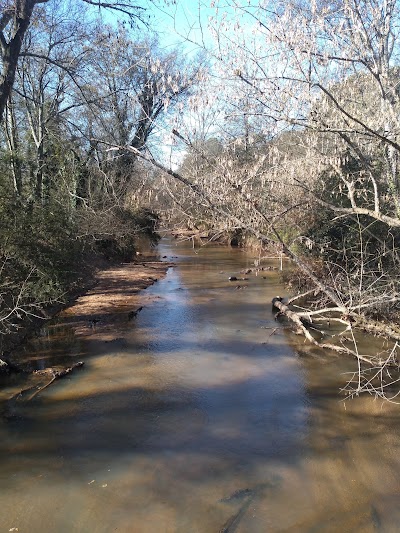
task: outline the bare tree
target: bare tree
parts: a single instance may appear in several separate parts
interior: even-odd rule
[[[26,119],[35,152],[35,162],[31,162],[33,174],[30,185],[34,198],[41,203],[49,196],[50,176],[54,169],[50,163],[52,152],[51,146],[61,140],[60,129],[61,124],[65,124],[64,116],[69,116],[72,109],[84,103],[71,99],[72,87],[82,82],[82,74],[85,51],[88,46],[89,24],[84,22],[86,13],[78,6],[49,6],[35,14],[35,25],[28,30],[21,54],[15,86],[15,96]],[[66,142],[66,135],[62,140]],[[56,176],[52,176],[53,182]]]
[[[86,111],[86,139],[96,142],[96,164],[104,178],[97,184],[114,196],[114,201],[124,201],[128,190],[135,190],[135,178],[139,175],[135,171],[136,157],[131,153],[119,149],[109,150],[110,146],[116,147],[129,145],[141,151],[150,145],[156,150],[162,138],[166,117],[188,94],[198,78],[201,64],[197,59],[188,64],[178,50],[164,52],[154,38],[134,40],[122,27],[113,32],[109,27],[97,33],[97,40],[102,43],[102,47],[93,46],[89,61],[90,81],[81,89],[87,101],[92,100]],[[92,96],[96,94],[96,102]]]
[[[6,105],[11,93],[14,83],[16,71],[24,39],[31,22],[32,16],[36,7],[40,4],[47,4],[52,0],[4,0],[0,5],[0,55],[1,63],[0,86],[0,121],[2,121]],[[114,11],[129,18],[133,23],[143,21],[145,10],[135,2],[128,0],[121,2],[117,0],[110,0],[106,2],[90,0],[80,0],[85,4]]]

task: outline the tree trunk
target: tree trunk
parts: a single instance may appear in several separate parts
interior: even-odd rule
[[[33,0],[26,0],[17,3],[14,16],[12,32],[12,35],[8,43],[6,40],[3,31],[0,32],[1,48],[2,61],[3,65],[0,77],[0,122],[3,120],[5,109],[11,93],[14,83],[16,70],[24,37],[29,25],[32,14],[35,4],[40,2]],[[44,3],[43,0],[39,3]]]
[[[13,102],[12,102],[11,97],[6,108],[6,112],[5,131],[8,147],[10,154],[10,162],[13,181],[13,188],[17,198],[20,198],[22,194],[22,172],[21,163],[19,157],[19,140]]]
[[[43,141],[42,139],[37,149],[37,166],[35,176],[35,197],[38,202],[43,202],[43,180],[44,158],[44,150]]]

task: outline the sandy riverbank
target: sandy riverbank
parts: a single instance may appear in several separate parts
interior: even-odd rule
[[[134,319],[136,315],[153,297],[147,295],[142,291],[163,277],[172,263],[161,261],[146,261],[138,263],[127,263],[100,271],[96,274],[94,287],[81,296],[71,305],[62,311],[58,316],[63,325],[70,326],[74,331],[75,335],[92,339],[108,341],[115,337],[116,332],[120,329],[126,327],[127,323]]]
[[[6,402],[3,408],[3,417],[12,418],[19,415],[19,407],[39,394],[57,379],[67,374],[77,366],[81,366],[90,352],[87,348],[93,343],[91,341],[108,343],[115,340],[127,330],[139,311],[158,297],[146,293],[145,289],[164,277],[169,267],[174,266],[170,262],[150,260],[146,261],[127,263],[98,270],[95,274],[91,288],[54,316],[46,327],[50,335],[34,337],[24,343],[11,354],[11,363],[24,370],[5,397]],[[74,337],[85,342],[79,344],[82,351],[78,354],[67,354],[56,349],[57,341],[65,339],[66,331],[69,338]],[[82,363],[76,363],[77,356],[82,357]]]

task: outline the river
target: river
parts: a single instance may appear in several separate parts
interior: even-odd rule
[[[54,358],[85,353],[86,368],[53,385],[19,409],[18,416],[0,421],[0,532],[164,533],[367,532],[400,532],[400,407],[362,397],[345,403],[339,392],[355,362],[313,349],[275,320],[270,305],[271,297],[285,292],[275,270],[249,275],[247,281],[231,282],[227,278],[252,265],[253,257],[238,249],[217,246],[196,249],[162,240],[159,255],[178,258],[165,278],[147,290],[154,298],[112,343],[90,343],[83,347],[68,336],[53,339],[46,329],[46,339],[34,339],[23,350],[52,352]],[[2,399],[19,385],[3,386]]]

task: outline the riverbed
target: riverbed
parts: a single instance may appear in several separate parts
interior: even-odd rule
[[[146,290],[146,304],[141,312],[102,341],[97,338],[77,339],[69,331],[49,328],[23,348],[23,356],[31,355],[40,365],[40,356],[72,361],[84,358],[85,368],[46,389],[30,402],[20,402],[10,418],[0,420],[0,531],[38,532],[133,533],[398,532],[400,528],[400,407],[366,397],[344,402],[340,391],[355,363],[349,359],[312,349],[275,319],[270,303],[273,297],[285,292],[274,269],[244,275],[239,271],[254,267],[254,257],[238,249],[214,245],[198,249],[165,240],[159,246],[159,255],[175,262],[165,278]],[[3,387],[2,400],[19,387],[18,381]],[[263,265],[273,267],[279,264],[273,259]],[[231,276],[249,278],[230,282]]]

